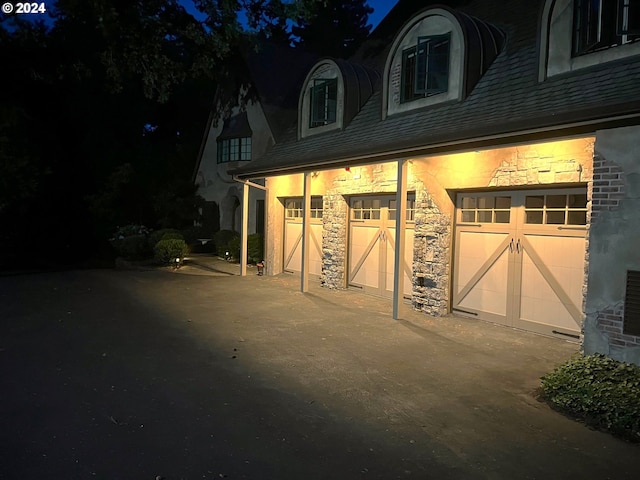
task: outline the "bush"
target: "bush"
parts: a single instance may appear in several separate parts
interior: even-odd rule
[[[228,250],[232,256],[238,259],[240,247],[240,234],[237,232],[229,230],[220,230],[214,234],[213,240],[215,245],[215,250],[218,256],[225,257],[225,254]]]
[[[147,237],[149,233],[148,229],[142,225],[131,224],[118,228],[110,242],[116,251],[117,255],[129,260],[136,260],[150,257],[152,252],[147,243]]]
[[[248,243],[247,247],[248,261],[252,263],[256,264],[264,259],[264,255],[263,251],[264,249],[263,236],[260,234],[256,233],[248,236]]]
[[[182,239],[166,238],[168,239],[163,239],[157,242],[154,248],[155,259],[163,263],[169,265],[180,265],[185,257],[188,253],[188,246]],[[181,261],[176,262],[176,257]]]
[[[154,249],[156,245],[159,241],[167,239],[185,240],[182,234],[179,230],[167,228],[155,231],[149,235],[148,240],[150,248]]]
[[[640,366],[616,361],[600,354],[588,356],[577,356],[542,378],[541,388],[545,399],[554,407],[565,413],[583,420],[591,426],[609,431],[630,441],[640,442]]]

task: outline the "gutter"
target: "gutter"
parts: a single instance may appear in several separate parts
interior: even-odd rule
[[[464,151],[526,143],[548,138],[548,134],[560,135],[567,137],[584,135],[605,128],[614,128],[636,124],[629,120],[640,119],[640,112],[605,118],[597,118],[558,125],[519,130],[515,129],[494,134],[482,135],[464,139],[454,139],[428,145],[420,145],[404,147],[383,151],[366,153],[329,160],[320,158],[308,163],[277,166],[268,166],[244,173],[241,169],[237,169],[232,175],[240,181],[245,178],[260,178],[271,175],[294,173],[298,173],[315,169],[319,170],[367,164],[374,162],[413,158],[420,156],[428,156],[455,153]]]

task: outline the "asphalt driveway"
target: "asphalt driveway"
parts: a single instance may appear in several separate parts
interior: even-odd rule
[[[174,273],[166,271],[80,271],[0,277],[0,479],[279,479],[636,479],[640,470],[640,447],[592,430],[553,411],[533,397],[539,377],[577,352],[577,345],[456,317],[436,319],[411,312],[402,322],[390,319],[391,302],[347,291],[327,291],[314,286],[310,294],[299,294],[295,277],[230,276],[193,268]]]

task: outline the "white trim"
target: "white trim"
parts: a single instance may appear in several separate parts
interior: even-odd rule
[[[466,55],[463,31],[457,18],[447,10],[440,8],[432,8],[420,13],[405,24],[395,37],[386,60],[383,74],[382,101],[382,116],[383,120],[389,115],[451,100],[462,100],[464,77],[464,70]],[[436,16],[445,17],[452,24],[450,54],[450,67],[454,64],[454,49],[459,49],[457,72],[450,68],[449,81],[449,88],[446,93],[435,95],[403,104],[405,106],[398,111],[389,113],[390,91],[390,70],[395,61],[403,53],[400,49],[407,34],[418,25],[429,18]]]

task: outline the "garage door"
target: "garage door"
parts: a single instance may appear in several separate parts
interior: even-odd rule
[[[566,338],[579,338],[582,320],[582,308],[586,238],[587,188],[557,190],[458,194],[457,200],[453,298],[453,310],[457,313],[539,333]]]
[[[285,200],[284,251],[284,270],[292,273],[301,271],[302,261],[302,232],[303,198],[292,198]],[[309,273],[313,275],[320,275],[322,271],[322,197],[311,197],[310,242],[311,246],[309,252]]]
[[[388,297],[393,296],[393,279],[395,255],[395,233],[396,205],[395,195],[359,197],[350,199],[349,271],[349,285],[355,287],[363,289],[367,293]],[[405,296],[410,298],[412,291],[412,272],[414,227],[414,198],[412,194],[408,199],[405,229],[405,256],[403,270],[405,275],[403,292]]]

